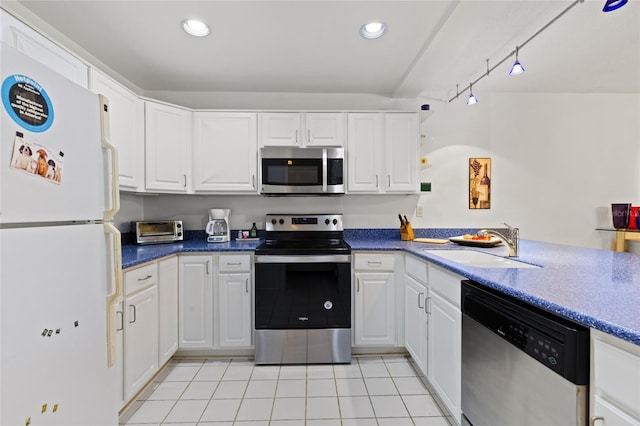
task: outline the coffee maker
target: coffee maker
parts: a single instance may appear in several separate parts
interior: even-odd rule
[[[209,236],[207,239],[208,242],[226,242],[230,241],[230,232],[229,219],[230,209],[209,209],[209,221],[206,227],[206,231]]]

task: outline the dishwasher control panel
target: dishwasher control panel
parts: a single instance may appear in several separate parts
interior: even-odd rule
[[[558,373],[562,373],[563,363],[563,344],[550,338],[542,333],[513,321],[507,319],[496,329],[496,333],[521,349],[531,356]]]

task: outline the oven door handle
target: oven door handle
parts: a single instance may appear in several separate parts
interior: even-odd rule
[[[285,255],[255,255],[255,263],[276,263],[280,264],[287,263],[349,263],[351,260],[351,255],[311,255],[307,256],[301,255],[297,256]]]

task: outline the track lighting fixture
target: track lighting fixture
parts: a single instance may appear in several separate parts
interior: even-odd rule
[[[473,105],[479,102],[478,101],[478,100],[473,93],[472,88],[472,84],[471,82],[469,87],[470,91],[470,94],[467,100],[467,105]]]
[[[470,93],[467,103],[469,106],[478,102],[478,100],[472,93],[472,85],[475,84],[483,78],[489,75],[491,71],[492,71],[501,65],[510,58],[515,55],[515,61],[509,73],[511,75],[517,75],[524,72],[524,68],[518,58],[519,49],[523,47],[545,30],[576,5],[585,1],[583,0],[575,0],[559,14],[521,44],[518,45],[514,51],[512,51],[495,65],[489,68],[489,60],[487,60],[487,72],[479,77],[462,90],[463,94],[468,88]],[[629,0],[607,0],[605,6],[604,11],[612,11],[624,5]],[[461,93],[456,84],[456,95],[449,99],[449,103],[458,98]]]
[[[516,47],[515,54],[515,61],[510,70],[509,75],[518,75],[524,73],[525,69],[519,61],[518,56],[519,47]]]
[[[610,12],[615,10],[623,6],[627,3],[628,0],[607,0],[603,8],[603,12]]]

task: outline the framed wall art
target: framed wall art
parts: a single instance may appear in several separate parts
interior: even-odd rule
[[[469,187],[468,191],[469,205],[469,209],[490,209],[491,205],[491,158],[469,158]]]

